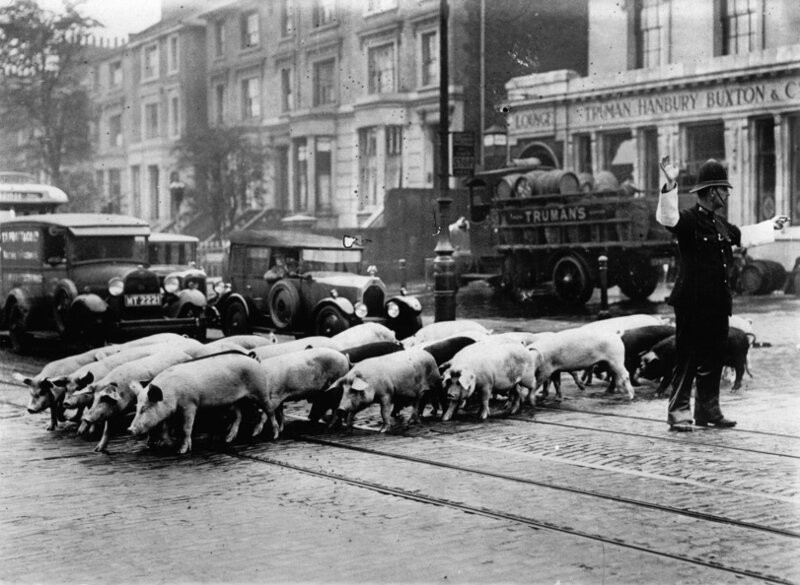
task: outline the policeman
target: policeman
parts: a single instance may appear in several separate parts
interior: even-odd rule
[[[689,191],[698,195],[695,207],[679,211],[677,189],[678,169],[666,155],[659,164],[667,181],[660,193],[655,219],[677,237],[679,252],[679,267],[678,276],[668,302],[674,308],[676,323],[676,362],[668,411],[670,430],[682,432],[693,430],[690,403],[692,385],[695,380],[697,390],[694,405],[694,422],[696,426],[734,427],[736,422],[724,417],[719,406],[719,390],[730,315],[732,311],[732,292],[728,278],[733,246],[749,247],[774,241],[774,231],[782,229],[790,218],[778,214],[771,220],[739,228],[715,213],[726,205],[732,186],[728,180],[726,167],[712,158],[700,166],[697,185]]]

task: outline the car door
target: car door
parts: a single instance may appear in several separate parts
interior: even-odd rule
[[[245,261],[245,268],[242,281],[244,286],[244,291],[258,309],[263,314],[268,313],[269,309],[267,305],[267,297],[269,285],[264,276],[269,267],[272,250],[267,247],[249,246],[246,248]]]

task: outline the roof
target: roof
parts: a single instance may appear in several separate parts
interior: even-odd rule
[[[149,241],[151,243],[162,243],[166,242],[173,243],[193,243],[200,242],[198,238],[194,236],[183,234],[167,233],[155,232],[150,234]]]
[[[344,249],[343,239],[325,235],[293,230],[239,230],[231,233],[229,239],[232,244],[242,244],[290,248],[323,249]],[[360,249],[360,246],[353,245],[352,249]]]
[[[46,224],[65,228],[76,235],[150,235],[149,224],[144,220],[129,216],[106,214],[84,213],[55,213],[21,216],[3,223],[4,228],[15,225],[21,225],[33,223]]]

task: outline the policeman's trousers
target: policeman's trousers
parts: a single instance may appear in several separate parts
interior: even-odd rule
[[[668,420],[669,424],[691,423],[692,419],[690,401],[692,386],[695,381],[697,388],[694,407],[694,421],[713,422],[723,417],[719,404],[719,390],[725,350],[728,334],[728,315],[720,312],[711,312],[693,307],[676,307],[676,359],[668,410]]]

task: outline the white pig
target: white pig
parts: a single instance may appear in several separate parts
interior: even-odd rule
[[[245,398],[253,399],[271,419],[275,416],[270,411],[264,370],[256,359],[236,352],[230,352],[172,366],[158,374],[147,387],[138,389],[136,414],[129,428],[130,432],[136,436],[147,433],[172,416],[177,415],[182,421],[183,438],[177,452],[185,453],[191,450],[194,422],[198,410],[212,407],[231,406]],[[239,418],[229,432],[225,442],[233,441],[238,431]],[[253,437],[261,432],[264,422],[263,418],[254,430]]]
[[[349,372],[340,378],[329,388],[330,392],[343,392],[337,415],[345,417],[350,427],[353,423],[354,414],[373,403],[379,403],[383,423],[379,432],[385,432],[390,428],[392,413],[409,404],[412,406],[411,422],[418,422],[428,394],[439,392],[441,385],[441,380],[435,360],[431,354],[421,349],[411,349],[367,359],[357,363]]]
[[[510,413],[513,414],[519,410],[522,400],[535,389],[536,380],[535,363],[531,353],[519,343],[496,343],[486,339],[461,349],[444,367],[443,385],[449,405],[441,420],[448,421],[458,408],[474,393],[478,393],[482,406],[479,419],[484,420],[490,415],[489,403],[493,393],[511,393],[511,402]]]
[[[371,322],[367,322],[349,328],[331,337],[341,348],[354,347],[380,341],[396,341],[396,336],[394,331],[385,326],[378,323]]]
[[[455,336],[473,335],[477,338],[490,334],[490,331],[480,324],[474,321],[468,320],[455,320],[453,321],[441,321],[432,323],[425,326],[420,329],[412,336],[402,340],[403,345],[408,349],[423,344],[436,341]]]
[[[614,332],[618,335],[622,335],[627,330],[641,327],[665,324],[665,320],[655,315],[641,314],[634,314],[595,321],[582,326],[578,329],[585,330],[597,330],[610,331]]]
[[[250,353],[260,360],[264,360],[270,358],[291,353],[309,348],[316,348],[325,347],[338,350],[342,349],[339,343],[332,338],[321,336],[312,336],[304,338],[271,345],[267,345],[255,348]]]

